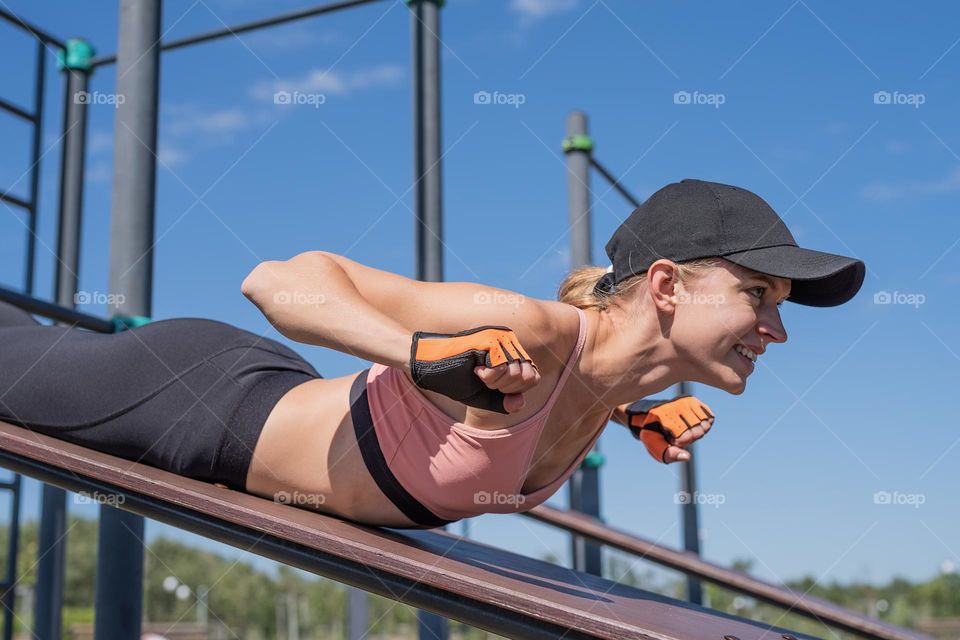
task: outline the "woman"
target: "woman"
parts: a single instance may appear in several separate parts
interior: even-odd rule
[[[368,524],[398,527],[434,527],[477,514],[525,511],[548,499],[576,469],[611,419],[631,427],[656,459],[667,463],[690,458],[684,448],[710,430],[714,415],[692,396],[665,402],[637,402],[687,379],[740,395],[766,345],[788,339],[777,308],[785,299],[812,306],[836,306],[854,297],[863,282],[862,261],[799,248],[778,215],[757,195],[735,186],[689,179],[663,187],[629,216],[606,245],[611,268],[589,267],[573,271],[560,286],[558,302],[538,300],[478,284],[420,282],[368,267],[320,250],[257,265],[240,288],[282,334],[295,341],[337,349],[375,363],[360,373],[327,380],[283,345],[212,320],[166,319],[110,337],[56,327],[38,328],[30,317],[9,308],[0,312],[5,347],[0,355],[0,419],[148,464]]]

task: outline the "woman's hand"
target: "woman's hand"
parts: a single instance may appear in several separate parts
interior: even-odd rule
[[[691,395],[686,395],[670,400],[641,400],[623,407],[626,423],[635,437],[642,442],[652,457],[666,464],[678,461],[688,461],[691,454],[684,449],[692,443],[703,437],[711,428],[715,417],[707,405]]]
[[[501,413],[512,413],[524,407],[523,392],[540,381],[539,369],[520,344],[513,331],[503,326],[483,326],[453,334],[415,332],[412,339],[410,365],[411,376],[415,383],[422,388],[437,392],[470,406]]]

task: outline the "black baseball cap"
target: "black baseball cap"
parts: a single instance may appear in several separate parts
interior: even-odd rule
[[[852,299],[861,288],[865,275],[865,264],[861,260],[799,247],[778,214],[759,196],[741,187],[693,179],[685,179],[661,188],[630,214],[608,241],[605,250],[613,265],[596,286],[599,291],[612,291],[617,284],[631,276],[643,273],[657,260],[664,258],[677,262],[717,256],[758,272],[792,280],[789,302],[816,307],[838,306]]]

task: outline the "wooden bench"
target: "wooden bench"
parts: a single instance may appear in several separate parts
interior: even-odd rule
[[[508,637],[520,638],[697,639],[779,640],[811,637],[728,615],[482,544],[438,530],[403,530],[365,526],[209,484],[85,448],[0,421],[0,466],[71,491],[84,492],[127,510],[338,581]]]

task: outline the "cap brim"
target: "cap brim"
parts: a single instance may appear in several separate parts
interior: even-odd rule
[[[865,275],[865,265],[861,260],[788,245],[756,249],[724,255],[723,258],[741,266],[766,274],[791,279],[792,285],[788,301],[813,307],[829,307],[841,305],[853,298],[862,286]]]

